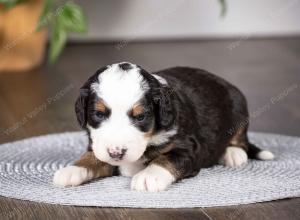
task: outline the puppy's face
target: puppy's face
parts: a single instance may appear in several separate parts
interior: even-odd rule
[[[150,86],[147,84],[137,68],[128,64],[127,68],[124,70],[121,65],[112,65],[98,76],[98,82],[91,84],[91,98],[89,99],[87,115],[88,118],[87,123],[92,141],[92,148],[97,158],[108,163],[115,165],[122,163],[134,162],[142,156],[146,148],[154,126],[154,116],[152,103],[146,96]]]
[[[129,163],[138,160],[143,154],[151,137],[154,128],[155,120],[153,103],[149,94],[149,85],[142,76],[139,68],[132,64],[125,63],[123,64],[116,64],[109,66],[103,71],[99,73],[88,83],[84,86],[88,89],[87,97],[79,101],[83,106],[78,108],[84,108],[84,110],[76,108],[76,112],[84,111],[83,121],[85,121],[88,132],[90,136],[91,144],[92,149],[99,160],[115,165],[119,165],[123,163]],[[78,105],[78,99],[76,104]]]
[[[141,158],[146,149],[149,142],[156,131],[164,129],[172,123],[175,118],[169,115],[171,100],[166,100],[167,96],[162,94],[162,86],[155,77],[133,64],[127,63],[115,64],[101,69],[93,76],[89,79],[81,89],[81,94],[76,102],[75,108],[78,120],[82,127],[87,129],[90,139],[90,143],[95,156],[100,160],[113,165],[119,165],[136,161]]]

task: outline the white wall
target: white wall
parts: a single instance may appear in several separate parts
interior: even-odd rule
[[[264,36],[300,35],[300,0],[227,0],[228,6],[228,10],[227,14],[224,18],[220,18],[220,6],[217,0],[87,0],[79,0],[78,2],[84,7],[89,19],[89,31],[87,38],[93,40],[117,40],[124,39],[128,40],[155,39],[164,39],[220,37],[241,37]]]

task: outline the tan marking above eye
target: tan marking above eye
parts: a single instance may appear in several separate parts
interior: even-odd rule
[[[106,110],[106,107],[102,101],[98,101],[96,104],[96,110],[103,112],[107,111]]]
[[[140,104],[135,105],[132,109],[132,115],[135,116],[136,116],[144,112],[144,107]]]

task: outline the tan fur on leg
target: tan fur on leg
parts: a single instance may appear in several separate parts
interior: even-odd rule
[[[69,166],[61,169],[57,171],[54,175],[53,181],[55,185],[62,186],[77,186],[96,178],[103,177],[112,176],[114,168],[110,165],[99,160],[95,157],[93,152],[86,152],[79,160],[75,162],[73,166]]]

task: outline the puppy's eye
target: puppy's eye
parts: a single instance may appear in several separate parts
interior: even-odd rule
[[[98,119],[103,119],[107,116],[106,115],[104,112],[98,111],[94,114],[96,115]]]
[[[135,117],[136,120],[140,122],[141,122],[145,119],[146,115],[143,113],[141,114],[140,114],[136,116]]]

